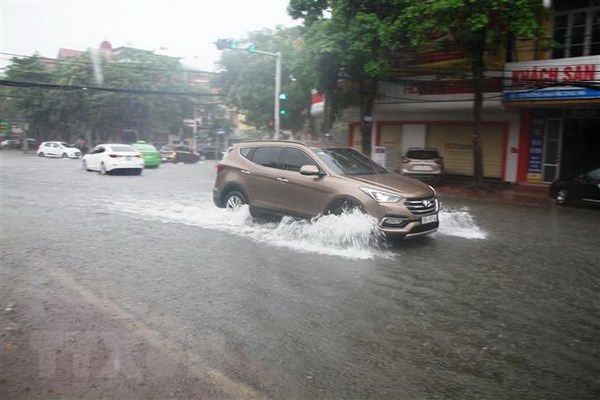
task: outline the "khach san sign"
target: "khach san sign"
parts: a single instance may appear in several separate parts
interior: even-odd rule
[[[600,99],[600,91],[594,86],[600,79],[600,56],[574,58],[506,64],[505,72],[505,82],[510,82],[503,94],[503,100],[507,101],[516,100],[549,100]]]

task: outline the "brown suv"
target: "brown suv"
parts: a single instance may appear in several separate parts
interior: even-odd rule
[[[429,185],[387,170],[354,149],[330,143],[305,143],[288,141],[238,143],[217,166],[217,174],[213,195],[214,202],[218,207],[235,208],[248,203],[253,215],[273,214],[298,216],[308,218],[327,213],[340,213],[347,209],[358,208],[374,217],[378,222],[381,230],[391,236],[409,237],[429,234],[437,231],[439,204],[434,191]]]

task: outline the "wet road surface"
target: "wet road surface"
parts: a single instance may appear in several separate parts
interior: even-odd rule
[[[211,197],[215,162],[191,165],[165,165],[137,176],[103,176],[82,170],[79,160],[44,159],[13,152],[2,152],[2,398],[260,398],[533,399],[591,399],[600,396],[600,326],[599,317],[600,213],[596,209],[541,207],[444,198],[440,232],[431,237],[390,246],[371,240],[372,221],[357,214],[313,221],[252,222],[246,209],[233,213],[213,207]]]

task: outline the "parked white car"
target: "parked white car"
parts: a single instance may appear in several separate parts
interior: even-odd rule
[[[129,172],[136,175],[140,175],[144,167],[144,160],[142,154],[131,146],[123,144],[99,144],[83,157],[83,168],[88,171],[97,171],[102,175],[116,171]]]
[[[42,142],[38,148],[36,155],[42,157],[81,158],[82,155],[81,150],[65,142],[53,141],[49,141],[47,142]]]

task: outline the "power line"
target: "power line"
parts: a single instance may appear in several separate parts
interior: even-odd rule
[[[0,55],[13,57],[17,57],[23,59],[29,59],[48,60],[58,64],[66,63],[86,66],[92,68],[94,63],[90,61],[80,61],[76,59],[56,59],[48,57],[38,56],[34,55],[30,56],[26,55],[12,53],[0,52]],[[169,67],[164,67],[164,68],[144,66],[135,65],[135,63],[112,62],[107,64],[111,67],[113,67],[133,70],[148,71],[173,72],[173,69]],[[210,71],[197,70],[192,68],[182,68],[177,71],[191,73],[206,73],[212,75],[217,74]]]
[[[37,88],[52,90],[61,90],[65,91],[82,90],[130,94],[153,95],[185,96],[200,97],[218,97],[223,96],[222,94],[210,93],[205,93],[182,91],[163,91],[157,90],[135,89],[112,88],[83,85],[64,85],[44,83],[24,82],[20,81],[0,80],[0,85],[12,87]]]

